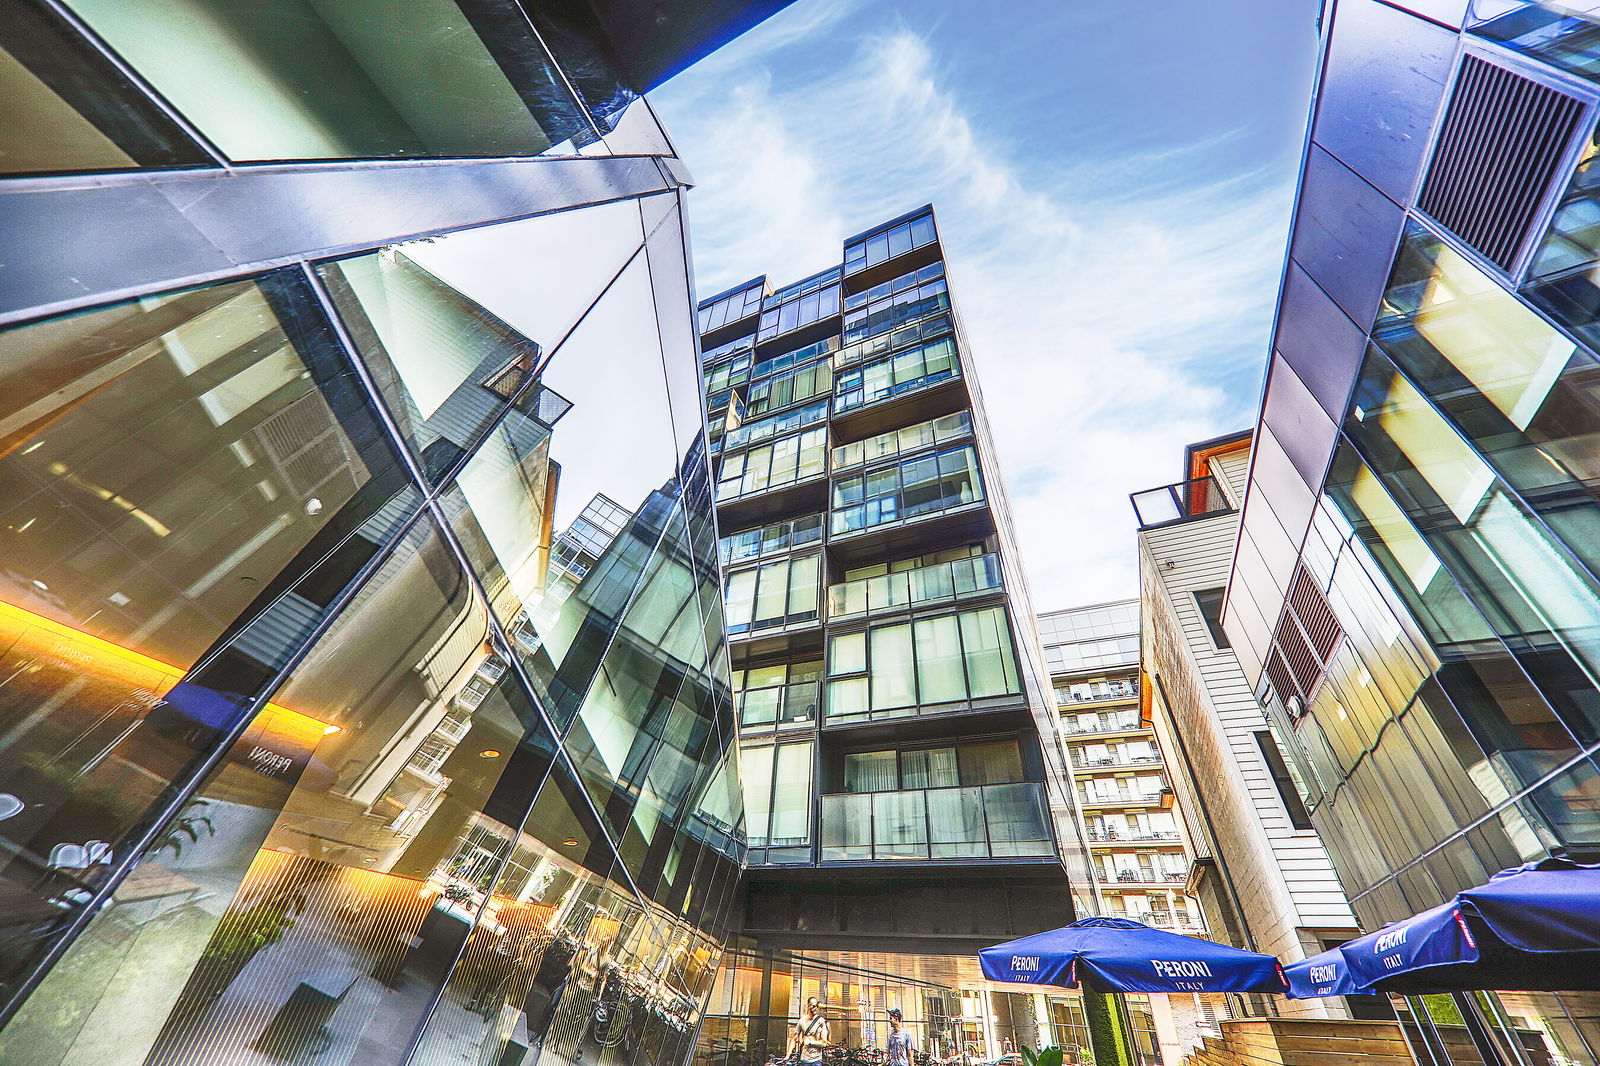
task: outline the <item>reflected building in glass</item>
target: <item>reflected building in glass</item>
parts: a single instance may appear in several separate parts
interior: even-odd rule
[[[72,3],[12,5],[1,72],[0,201],[8,241],[0,289],[0,1064],[456,1064],[675,1063],[686,1059],[717,968],[746,846],[681,198],[685,175],[640,92],[777,6],[612,5],[445,3],[392,10],[323,3]]]
[[[779,1055],[808,990],[820,990],[837,1037],[851,1046],[883,1046],[889,1006],[900,1006],[922,1049],[998,1056],[1002,1038],[982,983],[953,964],[984,945],[1067,923],[1075,912],[1052,811],[1071,811],[1062,789],[1060,737],[972,363],[947,290],[942,249],[932,207],[925,207],[846,240],[840,265],[778,288],[761,277],[700,302],[700,332],[750,850],[742,917],[746,995],[734,975],[720,1028],[702,1033],[706,1053]],[[971,1024],[954,1004],[894,983],[919,973],[934,985],[973,990]],[[1018,1006],[1029,1036],[1038,1037],[1034,1007]],[[804,977],[818,964],[856,977]],[[1068,815],[1063,841],[1078,838]]]
[[[1223,621],[1240,661],[1296,762],[1306,805],[1365,930],[1433,906],[1501,869],[1555,855],[1591,857],[1600,849],[1600,569],[1595,449],[1600,420],[1591,386],[1599,372],[1595,156],[1600,23],[1586,4],[1338,1],[1325,18],[1321,76],[1278,308],[1273,350]],[[1500,993],[1395,1001],[1450,1062],[1597,1062],[1600,1003],[1593,994]]]

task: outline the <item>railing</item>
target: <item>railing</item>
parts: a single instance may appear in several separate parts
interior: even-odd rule
[[[1042,784],[1031,782],[822,796],[822,857],[824,861],[946,859],[973,859],[1048,856],[1054,853]]]
[[[915,569],[844,582],[830,587],[828,594],[828,615],[831,620],[866,616],[921,605],[958,601],[1002,586],[999,555],[986,555],[935,564]]]
[[[1081,694],[1061,689],[1055,690],[1058,705],[1062,705],[1099,702],[1108,700],[1136,698],[1139,694],[1139,689],[1136,683],[1109,684],[1106,691],[1098,693],[1089,693]]]
[[[1157,764],[1162,762],[1160,755],[1111,756],[1091,759],[1080,757],[1075,751],[1070,762],[1074,769],[1097,769],[1124,766]]]
[[[819,682],[811,681],[766,688],[746,690],[739,695],[741,724],[746,727],[784,725],[817,721],[819,701]]]
[[[1230,512],[1234,510],[1214,476],[1201,477],[1130,494],[1130,499],[1135,510],[1141,531],[1210,515]]]
[[[1102,869],[1097,872],[1097,879],[1103,883],[1112,884],[1121,884],[1136,883],[1145,884],[1172,883],[1187,881],[1187,871],[1134,870],[1124,869],[1115,872]]]
[[[1160,791],[1149,793],[1093,793],[1080,790],[1078,796],[1081,803],[1098,806],[1127,806],[1151,804],[1159,805],[1164,801]]]
[[[837,447],[832,450],[833,470],[838,472],[867,463],[893,459],[938,444],[944,444],[968,438],[973,434],[970,413],[962,411]]]
[[[1134,920],[1151,927],[1186,932],[1204,932],[1204,926],[1197,920],[1186,915],[1180,916],[1158,913],[1149,913],[1129,916]]]
[[[1180,835],[1176,830],[1154,831],[1140,833],[1112,830],[1104,830],[1091,827],[1087,830],[1090,842],[1180,841]]]
[[[1074,725],[1063,723],[1062,728],[1063,735],[1076,736],[1110,732],[1120,732],[1147,728],[1136,713],[1102,721],[1098,724],[1087,726]]]

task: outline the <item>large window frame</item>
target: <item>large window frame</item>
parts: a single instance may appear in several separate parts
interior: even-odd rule
[[[998,605],[907,619],[829,636],[824,721],[868,721],[905,717],[1014,698],[1023,693],[1014,634],[1006,608]]]

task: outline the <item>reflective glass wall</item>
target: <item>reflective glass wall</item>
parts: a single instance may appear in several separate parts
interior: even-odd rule
[[[1431,6],[1426,19],[1365,0],[1341,0],[1333,9],[1278,322],[1250,489],[1224,624],[1268,701],[1279,743],[1364,928],[1411,916],[1508,867],[1554,855],[1592,856],[1600,844],[1600,565],[1594,445],[1600,426],[1592,385],[1597,359],[1595,138],[1600,20],[1581,6],[1526,0]],[[1593,994],[1496,993],[1416,998],[1399,1006],[1448,1062],[1600,1062],[1600,1003]],[[1550,106],[1540,117],[1483,109],[1486,77]],[[1496,176],[1525,165],[1527,182],[1500,195]]]
[[[19,325],[0,339],[0,1003],[0,1062],[36,1064],[473,1063],[668,1063],[686,1058],[714,972],[746,844],[679,194],[664,192],[149,296]],[[101,13],[138,33],[133,9]]]

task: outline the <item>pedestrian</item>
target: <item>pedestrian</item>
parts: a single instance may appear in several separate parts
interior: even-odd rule
[[[913,1044],[910,1036],[903,1028],[902,1013],[899,1008],[892,1008],[887,1012],[891,1029],[887,1043],[887,1066],[913,1066]]]
[[[816,996],[807,998],[803,1015],[793,1028],[789,1043],[788,1057],[795,1059],[803,1066],[817,1066],[822,1062],[824,1048],[830,1043],[827,1020],[822,1013],[820,1001]]]

